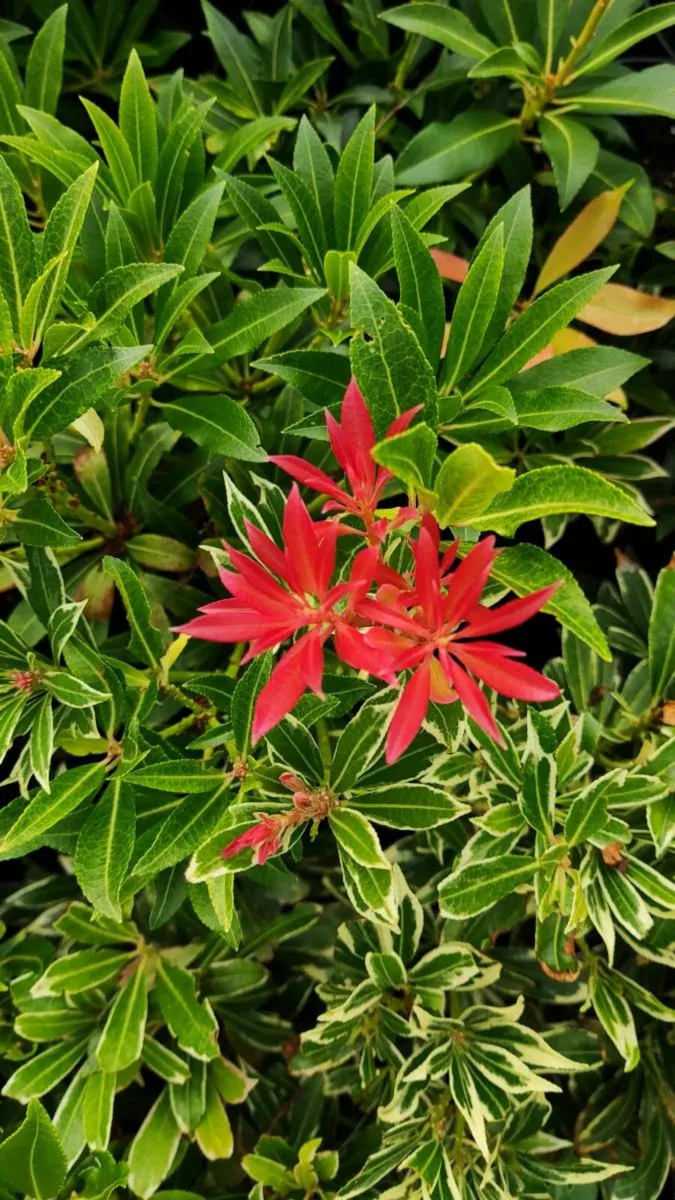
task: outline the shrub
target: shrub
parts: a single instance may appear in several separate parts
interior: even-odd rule
[[[6,785],[2,807],[0,1186],[5,1197],[131,1196],[397,1200],[658,1200],[667,1183],[673,1143],[673,863],[675,751],[675,572],[663,545],[673,528],[669,323],[673,217],[667,178],[651,149],[674,110],[675,66],[662,60],[675,5],[616,0],[466,0],[462,4],[298,1],[235,14],[205,1],[184,33],[156,3],[38,3],[0,20],[0,746]],[[635,71],[626,55],[642,43],[648,64]]]

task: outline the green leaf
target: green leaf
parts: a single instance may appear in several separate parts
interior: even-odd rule
[[[556,66],[555,54],[567,21],[569,13],[569,5],[568,0],[537,0],[537,22],[544,46],[545,56],[545,69],[547,73],[551,72]]]
[[[550,160],[559,197],[561,211],[568,207],[595,167],[600,147],[597,139],[586,126],[566,116],[558,116],[548,111],[541,119],[539,126],[543,149]]]
[[[254,660],[237,683],[232,694],[230,716],[234,738],[237,750],[243,758],[249,753],[251,730],[255,705],[259,693],[270,677],[272,665],[272,656],[268,651]]]
[[[514,142],[517,134],[517,121],[500,113],[481,110],[461,114],[448,123],[431,123],[410,139],[399,156],[396,165],[396,183],[401,186],[453,182],[483,171],[501,158]],[[416,4],[407,9],[411,12],[417,8]]]
[[[615,116],[657,114],[675,119],[675,66],[665,63],[642,71],[626,73],[595,88],[590,92],[574,96],[574,104],[580,111]]]
[[[524,427],[556,432],[589,422],[597,421],[610,422],[624,422],[628,420],[617,406],[598,399],[592,394],[573,387],[553,385],[545,388],[515,393],[515,404],[519,424]]]
[[[239,302],[228,316],[209,330],[209,337],[217,363],[222,363],[238,355],[246,354],[260,346],[265,340],[286,327],[325,295],[325,289],[305,288],[289,288],[282,284],[273,289],[262,291],[248,299]]]
[[[467,16],[462,12],[439,3],[417,2],[388,10],[380,15],[382,19],[404,30],[430,39],[467,58],[480,59],[492,53],[496,48],[491,41],[477,30]]]
[[[564,830],[565,838],[570,846],[579,845],[599,832],[603,827],[607,818],[607,804],[608,794],[615,780],[612,772],[593,782],[576,795],[566,816]]]
[[[50,1200],[60,1192],[66,1177],[66,1158],[58,1136],[45,1110],[38,1100],[30,1100],[26,1115],[18,1129],[0,1144],[0,1185],[36,1200]]]
[[[88,1032],[83,1038],[65,1041],[48,1049],[28,1060],[13,1073],[2,1088],[2,1095],[6,1096],[25,1104],[40,1097],[52,1089],[70,1073],[81,1057],[85,1054],[90,1035]]]
[[[205,1062],[218,1056],[218,1024],[208,1001],[198,1001],[194,976],[187,970],[170,962],[164,958],[159,958],[157,962],[156,995],[163,1016],[178,1045],[193,1057]]]
[[[342,153],[335,180],[334,197],[334,223],[338,249],[350,250],[355,248],[360,228],[370,207],[373,182],[375,134],[375,107],[371,106],[361,119]]]
[[[59,359],[60,377],[27,404],[23,419],[23,428],[26,435],[32,438],[42,439],[62,431],[88,409],[95,407],[99,412],[107,406],[114,396],[119,379],[143,358],[150,346],[119,347],[93,346],[70,357]]]
[[[133,790],[120,779],[113,779],[88,817],[79,835],[74,860],[75,874],[83,893],[96,909],[115,920],[121,920],[122,914],[119,896],[134,847],[136,818]]]
[[[143,1042],[142,1053],[143,1062],[156,1074],[161,1078],[170,1083],[185,1083],[190,1075],[190,1068],[186,1061],[149,1035],[146,1034]]]
[[[242,1167],[251,1178],[265,1187],[272,1188],[283,1195],[294,1188],[295,1184],[294,1176],[282,1163],[258,1153],[246,1154],[242,1159]]]
[[[504,854],[497,858],[471,864],[456,871],[439,884],[439,902],[442,915],[456,919],[471,917],[487,909],[513,892],[515,888],[531,881],[536,871],[536,863],[534,859],[508,854]]]
[[[469,372],[478,358],[493,316],[500,288],[504,260],[503,225],[497,225],[493,233],[478,252],[460,289],[453,312],[447,349],[443,363],[442,376],[443,390],[450,392],[458,381],[462,380]]]
[[[411,407],[422,404],[424,418],[435,426],[436,390],[434,375],[415,335],[405,322],[395,305],[384,294],[373,280],[355,265],[350,265],[351,322],[355,331],[350,348],[352,368],[372,415],[377,435],[382,438],[395,417]]]
[[[106,273],[95,285],[89,295],[89,303],[97,318],[96,322],[85,334],[86,339],[107,339],[123,325],[131,311],[137,303],[182,272],[183,268],[178,264],[166,263],[136,263],[117,267]]]
[[[135,572],[123,561],[107,556],[103,562],[104,571],[112,577],[122,597],[131,627],[129,650],[136,657],[149,666],[158,666],[163,650],[163,644],[161,634],[152,623],[149,600]]]
[[[494,500],[488,510],[473,522],[476,528],[490,530],[510,537],[523,522],[561,513],[579,513],[604,517],[643,526],[651,526],[655,522],[628,493],[593,471],[572,464],[534,469],[518,477],[509,491],[503,493]]]
[[[201,138],[201,128],[215,100],[209,99],[202,104],[189,106],[184,110],[180,110],[170,125],[168,135],[161,144],[158,162],[156,183],[157,209],[157,223],[161,235],[166,238],[174,226],[179,209],[180,199],[193,142]]]
[[[75,544],[81,540],[81,536],[67,524],[46,499],[38,498],[27,502],[17,512],[17,516],[11,526],[12,536],[23,544],[41,548],[67,546]]]
[[[516,400],[521,391],[531,392],[552,387],[567,387],[603,398],[648,364],[648,359],[613,347],[585,347],[556,356],[523,371],[510,382],[509,389]]]
[[[468,806],[438,788],[419,783],[398,783],[388,787],[354,794],[350,800],[350,807],[357,810],[370,820],[392,828],[420,830],[433,828],[454,820],[469,810]]]
[[[172,427],[179,430],[214,453],[249,462],[265,461],[266,455],[260,446],[258,429],[244,408],[234,400],[225,395],[194,395],[190,393],[182,396],[163,407],[163,415]]]
[[[227,173],[245,156],[257,156],[267,143],[273,140],[276,134],[283,130],[293,130],[297,123],[294,118],[278,115],[261,117],[248,121],[229,135],[223,149],[217,155],[213,163],[214,168]]]
[[[129,1171],[128,1186],[134,1194],[142,1198],[148,1198],[155,1192],[170,1172],[181,1138],[181,1133],[172,1111],[167,1086],[155,1102],[133,1140],[129,1149],[128,1161]]]
[[[96,131],[97,136],[107,160],[116,190],[122,202],[126,203],[140,181],[137,173],[136,166],[130,147],[120,129],[104,110],[83,96],[82,101]]]
[[[76,676],[64,671],[53,670],[44,675],[44,685],[54,698],[67,706],[78,709],[87,708],[93,704],[98,704],[105,700],[110,698],[110,693],[100,691]]]
[[[656,701],[665,697],[668,693],[668,686],[675,669],[675,569],[671,566],[667,566],[660,573],[657,580],[649,623],[649,663],[652,699]]]
[[[333,790],[338,794],[350,791],[375,760],[383,744],[388,719],[398,698],[398,693],[392,690],[387,694],[378,696],[376,700],[363,705],[355,716],[344,728],[339,737],[333,754],[330,783]]]
[[[54,732],[52,702],[50,697],[46,694],[40,701],[31,731],[30,740],[30,758],[33,773],[38,783],[46,792],[50,791],[49,773],[54,741]]]
[[[436,452],[437,440],[436,435],[425,423],[418,423],[401,433],[391,436],[376,444],[371,451],[372,456],[379,465],[385,467],[404,483],[409,490],[424,492],[430,484]]]
[[[268,159],[270,166],[292,213],[307,260],[311,267],[315,277],[319,282],[323,282],[323,263],[327,248],[327,244],[320,210],[312,192],[301,177],[273,159]]]
[[[640,1059],[640,1049],[633,1016],[630,1007],[619,991],[611,986],[608,980],[593,971],[589,979],[589,996],[597,1017],[608,1036],[626,1062],[626,1071],[631,1071],[637,1066]]]
[[[245,106],[255,115],[262,113],[262,107],[256,83],[261,76],[261,66],[257,50],[251,39],[241,34],[234,24],[213,5],[206,0],[202,0],[202,8],[206,19],[208,35],[213,43],[214,49],[228,77],[228,81],[241,97]]]
[[[328,350],[309,350],[297,349],[255,360],[251,365],[254,369],[266,371],[277,376],[297,389],[314,404],[331,408],[340,404],[349,381],[351,372],[349,358],[337,352]]]
[[[0,156],[0,288],[8,304],[13,327],[18,333],[22,301],[35,276],[35,255],[33,237],[29,225],[21,190],[14,175],[5,161],[4,157]]]
[[[118,977],[135,953],[111,948],[96,948],[77,951],[63,957],[53,960],[31,990],[31,994],[36,997],[56,995],[60,993],[76,994],[99,987]]]
[[[275,760],[294,771],[306,780],[321,783],[324,776],[324,767],[319,748],[316,742],[305,726],[291,714],[290,714],[265,735],[267,744],[272,748]]]
[[[228,1116],[213,1078],[208,1074],[206,1082],[205,1112],[195,1131],[195,1139],[205,1159],[212,1161],[231,1157],[234,1147],[234,1137]]]
[[[142,960],[117,994],[111,1007],[96,1050],[96,1057],[103,1072],[113,1074],[124,1070],[140,1059],[143,1046],[148,1005],[146,972]]]
[[[553,613],[564,627],[568,629],[606,661],[611,661],[611,653],[605,637],[594,615],[592,607],[570,570],[561,562],[541,548],[527,544],[521,544],[503,549],[493,564],[491,574],[496,580],[512,589],[518,596],[524,596],[533,591],[562,580],[564,584],[545,605],[543,611]]]
[[[434,367],[438,364],[445,327],[445,305],[439,273],[425,243],[404,212],[395,204],[391,211],[391,223],[395,264],[400,286],[400,307],[405,317],[415,332],[429,362]]]
[[[42,837],[44,833],[96,792],[105,778],[105,768],[100,764],[94,763],[80,767],[72,768],[58,775],[52,782],[50,791],[39,790],[33,794],[24,810],[6,833],[0,845],[0,852],[13,855],[16,850],[22,854],[22,847]]]
[[[136,891],[159,872],[184,860],[201,844],[207,840],[222,815],[223,805],[223,792],[228,783],[221,774],[218,779],[218,785],[213,791],[213,781],[210,782],[210,790],[197,798],[191,794],[179,804],[161,825],[153,842],[139,860],[135,863],[129,883]]]
[[[122,83],[119,112],[119,127],[131,152],[138,179],[154,182],[157,170],[158,154],[158,133],[155,106],[149,91],[141,62],[135,48],[131,50]]]
[[[388,867],[388,863],[384,856],[376,833],[369,821],[358,810],[341,808],[331,812],[328,819],[332,831],[342,850],[362,866],[375,868]]]
[[[91,1149],[102,1151],[106,1150],[110,1139],[112,1124],[116,1080],[115,1076],[101,1071],[94,1071],[86,1080],[83,1096],[82,1107],[83,1124],[87,1142]]]
[[[516,473],[511,468],[499,466],[488,452],[476,443],[468,443],[456,448],[444,461],[435,479],[434,486],[437,497],[436,511],[440,526],[472,524],[475,518],[481,515],[498,494],[510,490]]]
[[[294,170],[301,176],[313,195],[322,216],[322,221],[328,243],[334,244],[333,208],[334,174],[331,161],[324,145],[305,114],[301,119],[295,143],[293,161]]]
[[[64,54],[68,5],[65,4],[53,12],[42,24],[33,40],[26,65],[23,101],[25,105],[51,114],[55,113],[62,83]]]
[[[575,69],[571,78],[575,79],[590,72],[598,72],[609,63],[623,55],[631,46],[675,24],[675,3],[663,3],[648,10],[635,13],[605,37],[592,43],[590,52]]]
[[[489,349],[502,334],[506,323],[521,292],[530,258],[533,238],[533,223],[530,187],[524,187],[513,195],[509,201],[499,209],[487,226],[472,257],[474,262],[499,226],[503,230],[503,260],[500,286],[491,320],[483,340],[483,350]]]
[[[614,272],[615,268],[611,267],[591,272],[566,281],[549,290],[530,305],[501,338],[472,381],[465,394],[466,399],[488,384],[499,384],[513,378],[538,351],[546,347],[557,332],[566,327],[573,318],[589,301]]]
[[[196,794],[211,791],[216,785],[224,783],[221,771],[207,768],[198,760],[183,760],[167,759],[166,761],[140,767],[127,777],[128,782],[147,788],[177,795],[189,793]]]
[[[66,646],[75,632],[87,601],[73,602],[61,604],[50,613],[48,624],[48,632],[55,662],[59,662]]]

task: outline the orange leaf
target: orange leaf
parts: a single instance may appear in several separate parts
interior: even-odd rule
[[[430,252],[435,262],[441,278],[455,282],[462,283],[468,273],[469,265],[468,260],[443,250],[432,248]]]
[[[578,319],[606,332],[619,336],[629,336],[648,332],[662,328],[675,316],[675,300],[657,296],[621,285],[609,283],[603,286],[596,294],[591,302],[578,315]]]
[[[602,193],[589,202],[568,227],[554,245],[541,270],[533,292],[533,298],[557,280],[566,275],[588,257],[605,238],[614,226],[624,196],[632,181],[618,188]]]

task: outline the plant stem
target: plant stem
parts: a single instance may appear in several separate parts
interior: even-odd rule
[[[404,50],[393,81],[393,89],[396,91],[402,91],[404,87],[407,76],[413,64],[414,59],[420,44],[421,40],[419,35],[408,36]]]
[[[574,41],[572,50],[561,65],[556,77],[555,83],[556,87],[564,86],[569,81],[573,71],[592,38],[602,17],[608,10],[613,0],[597,0],[592,10],[578,37]]]

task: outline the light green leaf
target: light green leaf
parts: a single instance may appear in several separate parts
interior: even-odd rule
[[[160,957],[157,962],[156,994],[160,1008],[170,1030],[181,1048],[191,1056],[202,1061],[207,1061],[218,1056],[218,1023],[207,1000],[201,1001],[197,1000],[195,979],[191,972]]]
[[[24,810],[5,835],[0,847],[2,854],[22,852],[22,847],[40,838],[49,829],[97,791],[105,777],[105,769],[99,762],[66,770],[53,780],[49,792],[41,790],[33,794]]]
[[[82,1106],[83,1122],[86,1140],[91,1149],[102,1151],[106,1150],[109,1142],[112,1124],[116,1079],[114,1074],[107,1074],[102,1071],[94,1071],[86,1080],[83,1096]]]
[[[121,920],[120,891],[133,851],[136,819],[133,790],[120,779],[113,779],[87,819],[78,838],[74,862],[76,877],[84,894],[96,909],[115,920]]]
[[[405,484],[409,490],[423,492],[430,486],[436,452],[437,440],[436,435],[425,423],[419,422],[403,432],[379,441],[371,452],[372,456],[379,465],[385,467]]]
[[[360,227],[370,206],[373,181],[375,110],[373,105],[363,117],[354,131],[341,156],[335,180],[334,199],[334,223],[338,249],[350,250],[355,248]]]
[[[512,892],[519,886],[531,882],[536,870],[535,859],[509,854],[504,854],[497,858],[471,864],[455,872],[439,884],[439,901],[442,914],[455,919],[471,917],[486,910]]]
[[[369,821],[358,810],[341,808],[332,811],[328,818],[331,829],[342,850],[362,866],[374,868],[388,868],[389,864],[384,856],[376,833]]]
[[[627,418],[616,405],[604,402],[592,394],[574,387],[554,385],[531,391],[518,391],[514,396],[518,423],[525,428],[533,428],[553,432],[561,431],[584,423],[597,421],[610,422],[626,422]]]
[[[615,268],[609,267],[567,280],[546,292],[526,309],[501,338],[474,378],[464,395],[466,399],[488,384],[498,384],[512,379],[538,351],[547,346],[554,335],[570,322],[614,272]]]
[[[96,1057],[104,1074],[123,1071],[140,1059],[143,1046],[148,1004],[145,964],[141,960],[136,969],[117,994],[110,1010],[96,1050]]]
[[[441,789],[420,783],[398,783],[380,789],[355,793],[350,800],[350,809],[355,809],[370,820],[392,828],[420,830],[434,828],[454,820],[469,810],[468,806]]]
[[[123,599],[131,627],[131,637],[129,643],[129,651],[149,666],[157,666],[163,652],[163,644],[161,634],[152,623],[149,600],[135,572],[124,561],[107,556],[103,562],[104,571],[112,577]]]
[[[62,83],[64,54],[68,5],[64,4],[50,14],[38,30],[33,40],[26,65],[23,101],[25,105],[51,114],[55,113]]]
[[[460,289],[453,312],[447,349],[443,363],[441,379],[444,391],[452,391],[453,387],[467,375],[479,357],[485,336],[490,326],[500,288],[504,259],[504,244],[503,225],[497,225],[490,237],[480,249],[473,261],[467,276]]]
[[[33,240],[20,187],[4,158],[0,155],[0,287],[8,304],[13,327],[18,333],[22,301],[35,275],[35,254]]]
[[[120,129],[131,152],[139,180],[154,182],[157,170],[158,154],[158,136],[156,111],[136,49],[130,53],[122,84],[120,99],[119,120]]]
[[[62,431],[88,409],[94,407],[101,412],[114,396],[117,383],[122,376],[141,360],[151,347],[145,346],[121,347],[93,346],[80,353],[58,360],[61,371],[60,377],[53,382],[39,395],[35,395],[26,406],[23,421],[24,433],[33,438],[45,438]]]
[[[435,479],[434,486],[437,497],[436,511],[440,526],[472,524],[485,510],[498,494],[509,491],[515,477],[515,470],[499,466],[488,452],[476,443],[469,443],[458,447],[445,459]]]
[[[86,1051],[90,1035],[88,1032],[83,1038],[64,1041],[40,1053],[22,1064],[10,1077],[2,1088],[2,1095],[26,1104],[50,1091],[69,1074]]]
[[[152,1195],[170,1172],[182,1135],[171,1110],[168,1086],[160,1094],[131,1143],[128,1159],[129,1171],[128,1185],[132,1192],[144,1200]]]
[[[574,96],[574,104],[580,111],[615,116],[657,114],[675,119],[675,67],[668,62],[637,72],[629,72],[600,85],[589,92]]]
[[[66,1177],[66,1158],[60,1141],[47,1113],[38,1100],[30,1100],[25,1118],[18,1129],[0,1144],[0,1185],[35,1200],[50,1200],[60,1192]]]
[[[595,472],[571,464],[534,469],[518,477],[509,491],[503,493],[494,500],[489,509],[473,522],[475,527],[511,536],[523,522],[560,513],[579,513],[604,517],[642,526],[650,526],[655,523],[645,510],[627,493]]]
[[[65,671],[53,670],[44,675],[44,685],[54,698],[69,707],[79,709],[100,703],[110,698],[110,693],[101,691],[76,676]]]

